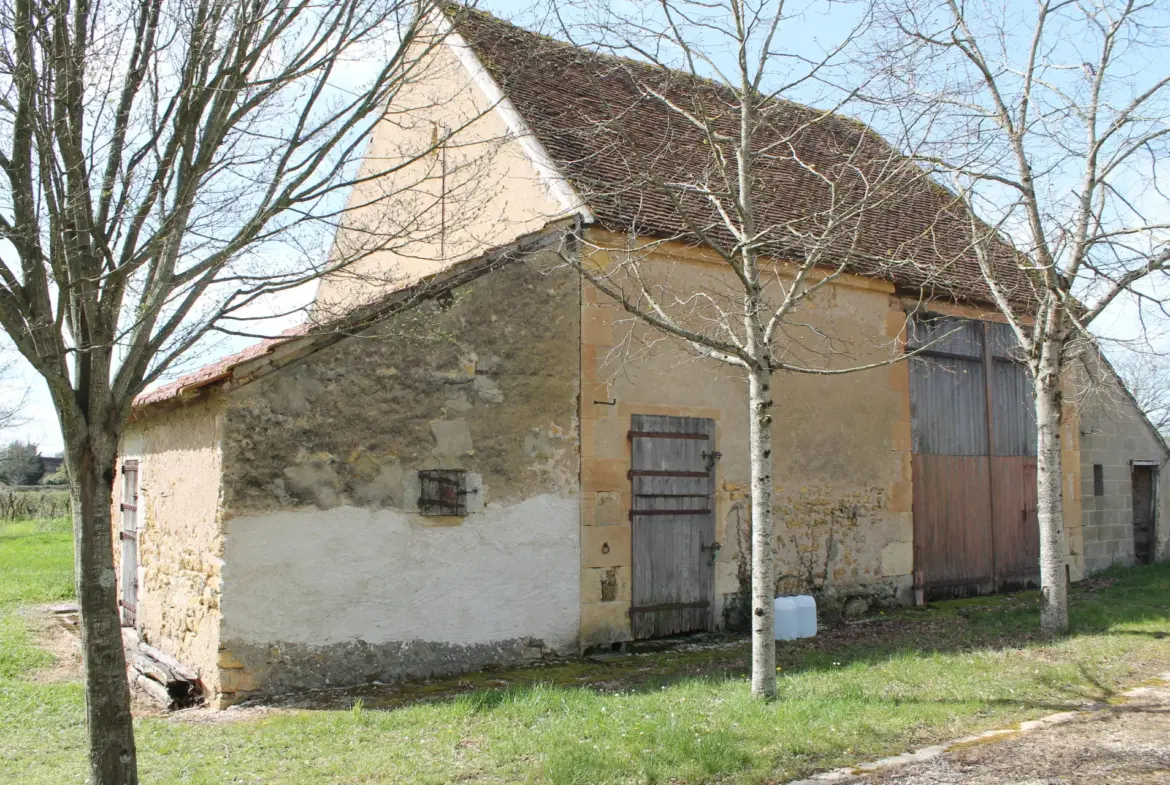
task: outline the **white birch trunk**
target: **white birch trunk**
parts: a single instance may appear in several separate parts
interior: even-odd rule
[[[1045,633],[1053,635],[1062,634],[1068,630],[1067,577],[1065,562],[1065,533],[1063,515],[1061,427],[1062,423],[1061,377],[1059,361],[1060,346],[1050,341],[1044,348],[1034,384],[1037,421],[1037,494],[1042,602],[1041,609],[1041,628]]]
[[[772,698],[776,693],[774,622],[773,505],[772,418],[771,370],[752,369],[749,374],[752,557],[752,648],[751,695],[761,698]]]

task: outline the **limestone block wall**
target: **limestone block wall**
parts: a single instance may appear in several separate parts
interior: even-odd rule
[[[576,650],[580,611],[577,422],[581,284],[570,270],[549,271],[556,260],[550,254],[512,263],[453,291],[452,296],[402,313],[366,333],[337,343],[229,394],[225,420],[225,568],[221,660],[224,703],[249,694],[446,673],[492,664],[522,661],[553,651]],[[467,517],[420,515],[417,471],[436,468],[464,469],[478,476],[481,492],[469,500]]]
[[[1093,382],[1086,384],[1082,373],[1081,388],[1076,404],[1079,415],[1080,464],[1080,488],[1083,512],[1082,518],[1086,573],[1096,572],[1117,564],[1128,565],[1134,563],[1133,526],[1132,469],[1134,461],[1158,463],[1157,475],[1154,558],[1161,560],[1170,558],[1170,532],[1166,523],[1170,518],[1170,478],[1166,469],[1168,454],[1165,446],[1153,431],[1129,396],[1125,394],[1111,370],[1094,362]],[[1094,465],[1101,465],[1103,480],[1103,495],[1096,495]]]
[[[602,294],[586,283],[582,291],[581,411],[582,645],[628,640],[630,633],[630,450],[627,434],[633,413],[715,418],[717,448],[723,455],[716,467],[716,538],[723,546],[716,560],[716,611],[721,623],[738,624],[749,573],[748,469],[746,381],[733,368],[697,358],[684,346],[639,329]],[[904,366],[897,365],[839,377],[779,375],[774,384],[774,438],[777,592],[812,589],[836,603],[858,595],[872,602],[910,601],[913,559],[909,384]],[[851,277],[829,288],[802,317],[839,336],[837,362],[854,364],[895,351],[905,316],[887,284]],[[687,248],[665,248],[660,270],[679,286],[719,287],[720,267]],[[593,231],[589,238],[599,246],[622,240]],[[594,251],[591,259],[599,265],[611,263],[607,251]]]
[[[132,459],[138,461],[139,491],[138,514],[139,584],[136,621],[142,638],[197,670],[211,694],[219,690],[217,662],[223,563],[223,533],[221,516],[223,415],[222,402],[210,401],[130,420],[120,448],[118,481],[114,485],[113,523],[116,560],[121,558],[118,535],[123,523],[119,507],[122,501],[121,462]]]

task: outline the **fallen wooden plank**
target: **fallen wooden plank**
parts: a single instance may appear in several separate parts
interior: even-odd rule
[[[172,684],[184,680],[177,676],[172,670],[156,660],[145,655],[141,650],[137,650],[128,655],[130,667],[157,682],[169,687]]]
[[[174,702],[170,693],[165,686],[155,681],[140,673],[135,672],[133,682],[134,686],[140,690],[161,706],[165,708],[170,709],[174,707]]]
[[[169,655],[152,646],[145,643],[140,643],[138,649],[141,653],[155,660],[168,668],[178,677],[192,682],[198,682],[199,678],[198,674],[192,669],[184,665]]]

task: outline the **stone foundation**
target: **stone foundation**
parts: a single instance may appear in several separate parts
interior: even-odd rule
[[[322,646],[287,643],[259,645],[229,640],[220,655],[222,692],[216,698],[215,705],[226,706],[248,699],[298,691],[450,675],[496,666],[516,666],[534,662],[557,653],[536,638],[519,638],[505,641],[465,645],[420,641],[397,641],[375,644],[357,640]]]

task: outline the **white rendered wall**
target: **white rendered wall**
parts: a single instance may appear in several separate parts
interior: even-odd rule
[[[259,644],[292,643],[318,647],[360,639],[370,644],[419,641],[457,645],[474,645],[527,637],[541,639],[549,649],[569,649],[576,645],[580,607],[580,565],[577,499],[542,495],[508,507],[489,504],[483,513],[469,515],[457,526],[430,525],[423,517],[393,510],[376,510],[347,506],[327,510],[309,509],[235,518],[227,523],[223,639]]]

